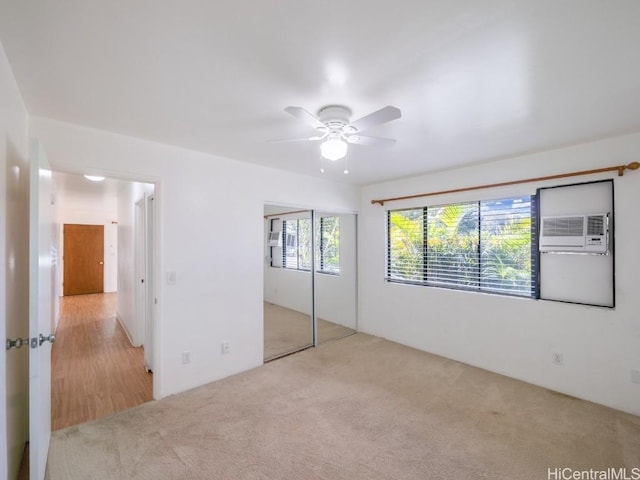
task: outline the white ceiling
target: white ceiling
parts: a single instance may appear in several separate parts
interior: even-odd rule
[[[0,36],[30,113],[319,177],[318,143],[272,144],[269,139],[303,136],[314,132],[282,110],[289,105],[300,106],[313,112],[330,103],[350,106],[356,119],[389,104],[401,108],[403,118],[369,130],[368,134],[397,138],[398,144],[388,149],[351,145],[349,155],[350,176],[342,175],[342,165],[328,165],[324,176],[333,180],[364,184],[592,140],[598,138],[640,130],[640,1],[634,0],[437,0],[326,0],[314,2],[299,0],[183,0],[179,1],[119,0],[100,2],[3,0],[0,4]]]
[[[54,182],[56,195],[58,204],[67,207],[81,208],[86,205],[89,205],[95,209],[97,205],[103,205],[105,210],[112,208],[117,208],[118,190],[127,182],[111,178],[107,178],[100,182],[91,181],[87,179],[82,175],[57,172],[54,172]]]

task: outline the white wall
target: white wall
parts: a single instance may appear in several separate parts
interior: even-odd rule
[[[32,117],[30,125],[33,135],[41,140],[54,169],[73,172],[90,170],[112,177],[156,183],[155,206],[158,212],[160,259],[158,282],[159,305],[156,313],[160,354],[154,373],[154,395],[158,398],[261,365],[263,361],[263,205],[268,204],[294,204],[340,211],[357,209],[359,197],[357,188],[173,147],[42,118]],[[165,272],[176,272],[176,285],[164,284]],[[220,346],[222,341],[230,342],[231,352],[223,357]],[[182,351],[191,351],[191,364],[181,364]]]
[[[138,346],[144,344],[143,319],[136,315],[135,304],[136,289],[135,246],[135,203],[146,195],[152,195],[154,188],[152,184],[133,182],[123,182],[117,197],[119,223],[118,224],[118,278],[120,287],[117,300],[117,315],[120,322],[127,333],[132,344]]]
[[[428,204],[501,197],[535,191],[535,187],[573,183],[611,177],[605,174],[548,182],[543,185],[525,185],[389,203],[383,207],[369,203],[373,199],[421,193],[630,163],[637,160],[640,149],[640,133],[537,154],[409,179],[368,186],[362,190],[359,239],[360,330],[387,338],[404,344],[578,397],[640,415],[640,385],[631,382],[631,369],[640,369],[640,300],[637,277],[640,266],[638,243],[640,236],[640,172],[630,172],[615,180],[616,250],[616,309],[612,309],[389,283],[385,282],[385,244],[386,210]],[[564,353],[564,366],[552,365],[552,352]]]
[[[117,220],[113,220],[104,224],[104,292],[109,293],[114,293],[118,291],[117,271],[118,259],[118,227]]]
[[[4,334],[3,338],[29,337],[28,308],[28,175],[28,115],[3,48],[0,43],[0,306],[0,331]],[[25,443],[28,437],[28,347],[8,351],[0,348],[0,439],[0,480],[16,478]]]

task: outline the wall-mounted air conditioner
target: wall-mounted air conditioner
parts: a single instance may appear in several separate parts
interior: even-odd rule
[[[548,216],[541,219],[539,246],[540,252],[551,253],[572,253],[576,252],[606,254],[609,249],[609,214],[603,214],[560,216]]]
[[[268,246],[271,247],[280,247],[281,245],[281,232],[277,231],[271,231],[270,233],[269,231]]]

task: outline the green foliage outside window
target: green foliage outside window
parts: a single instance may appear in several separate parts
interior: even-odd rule
[[[405,210],[389,211],[388,216],[388,262],[387,275],[389,280],[459,288],[466,288],[528,296],[532,295],[532,258],[531,197],[521,197],[488,202],[474,202]]]
[[[335,216],[320,217],[320,225],[319,232],[320,238],[318,242],[319,249],[319,255],[317,268],[318,272],[337,274],[340,272],[340,228],[339,217]]]
[[[301,218],[292,220],[283,221],[284,229],[286,236],[283,240],[283,267],[291,269],[306,270],[311,270],[311,223],[310,219]]]

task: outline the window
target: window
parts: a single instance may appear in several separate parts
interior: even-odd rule
[[[464,289],[534,297],[536,284],[535,211],[534,197],[527,196],[490,201],[462,203],[403,210],[388,211],[387,221],[387,281]]]
[[[339,255],[340,245],[340,236],[339,217],[335,216],[326,217],[320,216],[319,241],[318,240],[319,253],[319,258],[317,267],[317,271],[323,273],[336,274],[340,274],[340,259]]]
[[[311,270],[311,221],[307,218],[299,218],[301,219],[287,220],[282,222],[282,230],[283,234],[282,241],[282,265],[284,268],[300,270]]]

